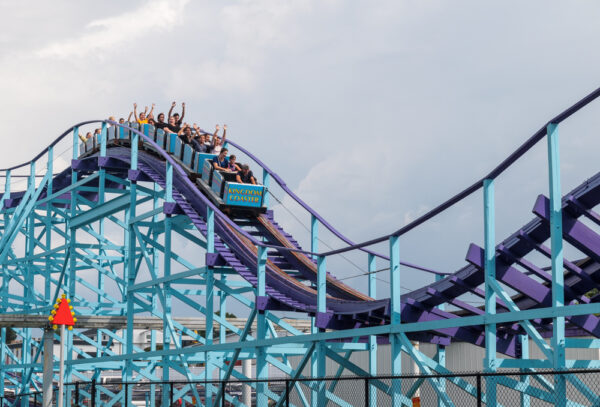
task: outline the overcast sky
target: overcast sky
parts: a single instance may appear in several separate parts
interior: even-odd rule
[[[600,3],[590,1],[570,2],[542,1],[286,1],[87,1],[17,2],[0,0],[3,22],[0,28],[0,108],[3,126],[0,154],[1,168],[28,160],[68,127],[80,121],[127,115],[134,101],[142,106],[157,103],[158,112],[166,112],[171,101],[187,102],[186,118],[206,128],[227,123],[230,137],[248,147],[284,178],[289,186],[341,231],[357,242],[391,232],[472,183],[499,162],[553,116],[600,85],[599,74]],[[402,258],[448,272],[463,264],[468,242],[482,243],[481,198],[479,194],[402,240]],[[497,182],[498,240],[502,239],[532,217],[531,210],[537,193],[547,193],[545,145],[541,144]],[[598,171],[599,106],[594,104],[561,127],[563,190],[567,191]],[[284,222],[292,230],[299,230],[283,212]],[[351,275],[353,270],[340,270],[341,275]]]

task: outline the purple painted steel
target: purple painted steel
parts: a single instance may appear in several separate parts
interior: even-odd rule
[[[427,305],[415,299],[417,291],[403,296],[402,314],[405,321],[422,321],[445,318],[457,318],[454,314],[441,312],[433,308],[438,302],[432,300],[431,289],[443,292],[450,288],[454,295],[469,291],[468,287],[475,287],[482,282],[482,274],[473,267],[468,266],[457,273],[467,284],[462,290],[444,280],[424,288],[429,291]],[[328,307],[331,317],[324,321],[331,328],[343,328],[349,325],[360,326],[378,324],[387,319],[388,301],[350,301],[337,298],[328,298]],[[301,284],[292,284],[289,279],[277,274],[275,265],[268,265],[267,295],[276,302],[269,300],[264,307],[280,309],[291,309],[304,312],[315,313],[316,297],[314,290]],[[218,238],[215,244],[216,249],[229,265],[252,284],[256,285],[255,266],[256,253],[240,240],[241,236],[236,230],[228,226],[218,215],[214,223]],[[206,227],[200,214],[206,212],[198,189],[189,189],[181,176],[174,176],[174,198],[177,203],[202,233],[206,233]],[[164,187],[164,164],[156,158],[140,153],[138,168]],[[451,336],[458,340],[468,341],[477,344],[482,344],[483,338],[481,330],[474,327],[467,328],[438,330],[438,334]],[[509,334],[503,339],[502,352],[514,356],[516,351],[514,338]],[[109,150],[112,156],[127,162],[130,154],[125,148],[120,152],[113,148]],[[530,280],[527,276],[521,284],[527,285]],[[582,327],[590,329],[589,323],[584,323]]]
[[[250,158],[264,170],[271,175],[277,184],[293,199],[312,215],[319,220],[319,222],[337,237],[345,243],[351,246],[356,244],[336,229],[313,209],[300,198],[290,189],[287,186],[280,176],[273,171],[256,156],[240,145],[230,140],[226,141],[245,154]],[[444,273],[407,262],[401,261],[400,264],[407,267],[438,275],[447,275],[450,273]],[[385,260],[389,260],[388,256],[360,247],[359,249],[364,252],[371,254]]]
[[[552,293],[550,287],[537,282],[519,271],[515,268],[504,262],[502,258],[498,258],[496,266],[496,279],[510,287],[525,295],[525,301],[520,301],[519,305],[525,308],[533,308],[537,306],[547,307],[551,306]],[[590,334],[600,338],[600,321],[595,315],[584,315],[586,316],[566,317],[571,323],[585,330]],[[467,260],[478,268],[483,274],[484,268],[484,249],[472,244],[467,255]],[[571,296],[573,289],[565,290],[565,300],[568,301],[576,300],[581,301],[581,296]],[[533,300],[534,304],[526,300]]]
[[[138,134],[141,140],[151,146],[163,160],[169,161],[174,168],[173,197],[177,206],[204,235],[207,231],[204,216],[207,206],[215,210],[215,249],[223,260],[252,285],[256,285],[256,246],[267,246],[283,252],[293,251],[308,255],[314,254],[295,247],[276,246],[261,242],[218,210],[193,184],[180,164],[152,140],[136,130],[127,129]],[[456,314],[437,310],[436,306],[450,299],[468,313],[477,315],[482,312],[455,299],[464,293],[476,292],[483,281],[480,258],[473,247],[468,256],[475,263],[462,268],[451,276],[402,296],[402,319],[409,322],[459,318]],[[530,242],[544,242],[550,234],[545,219],[535,219],[504,241],[499,248],[506,250],[515,258],[499,257],[499,280],[516,289],[522,295],[515,300],[521,310],[547,304],[549,288],[511,266],[515,259],[521,258],[538,246]],[[327,313],[318,315],[321,327],[341,328],[378,325],[389,321],[389,300],[363,301],[331,296],[327,300]],[[272,262],[267,261],[267,297],[259,300],[265,309],[282,309],[306,312],[314,315],[316,310],[316,292],[288,275]],[[600,238],[571,216],[566,225],[565,237],[591,256],[592,260],[571,270],[572,277],[565,281],[569,288],[577,286],[583,280],[575,275],[586,272],[594,281],[600,281]],[[108,159],[91,157],[75,161],[73,165],[84,173],[97,170],[98,164],[110,168],[113,173],[125,179],[130,158],[129,148],[110,148]],[[288,189],[284,182],[253,156],[238,145],[230,141],[235,146],[257,161],[275,180],[293,198],[349,246],[322,254],[329,255],[355,249],[362,249],[370,244],[387,240],[389,235],[356,245],[345,238]],[[600,202],[600,173],[570,193],[569,199],[576,199],[579,206],[578,217],[582,208],[591,209]],[[158,158],[140,151],[138,156],[140,173],[135,175],[155,182],[165,188],[165,164]],[[401,235],[416,227],[480,188],[481,180],[471,186],[422,217],[392,234]],[[443,335],[479,345],[483,345],[483,333],[481,327],[473,326],[435,330],[436,337]],[[545,136],[545,127],[534,135],[484,178],[495,178]],[[514,325],[497,327],[505,334],[498,336],[498,351],[514,356],[517,352]],[[600,338],[599,321],[594,315],[570,318],[570,323]],[[599,96],[600,88],[551,121],[560,122]],[[55,190],[70,183],[70,169],[58,175],[54,181]],[[51,147],[71,132],[72,127],[51,144]],[[17,203],[20,199],[17,193],[11,196],[11,204]],[[578,299],[580,295],[568,292],[569,298]],[[93,199],[95,193],[81,193]],[[79,126],[100,121],[81,122]],[[125,127],[114,122],[104,121],[116,126]],[[21,168],[29,163],[9,168]],[[570,216],[570,210],[564,210],[565,215]],[[41,157],[47,149],[33,159]],[[546,325],[540,325],[540,329],[547,329]]]
[[[326,256],[337,254],[356,249],[367,247],[385,241],[391,236],[400,236],[410,231],[446,210],[478,190],[483,187],[483,180],[488,179],[495,179],[541,140],[546,134],[547,125],[544,125],[526,141],[489,173],[456,195],[397,231],[385,236],[360,243],[351,245],[345,248],[338,249],[320,254]],[[565,120],[600,96],[600,88],[598,88],[553,118],[547,123],[552,123],[557,124]]]
[[[405,321],[422,321],[459,317],[454,314],[436,311],[433,307],[449,298],[455,298],[464,293],[475,290],[482,281],[482,273],[474,266],[467,266],[448,278],[403,296],[402,314]],[[251,284],[256,285],[255,266],[256,253],[243,241],[246,237],[230,226],[219,212],[214,226],[217,233],[215,248],[227,263]],[[354,326],[377,325],[388,320],[389,304],[387,300],[373,301],[352,301],[335,298],[328,298],[330,318],[326,322],[329,328],[343,328]],[[277,274],[275,265],[268,265],[267,302],[263,305],[269,309],[285,309],[313,313],[316,309],[316,294],[314,290],[300,284],[291,284],[290,279]],[[206,233],[206,226],[201,214],[206,213],[206,204],[202,194],[195,187],[189,188],[186,175],[174,174],[174,199],[177,204],[196,226],[201,233]],[[139,159],[139,168],[144,174],[164,188],[164,163],[157,158],[140,152]],[[447,329],[436,331],[437,335],[446,335],[457,339],[481,345],[483,340],[482,332],[477,326],[467,328]],[[541,220],[537,219],[531,222],[518,232],[501,244],[506,247],[522,249],[523,241],[513,236],[523,234],[524,230],[541,238],[548,233]],[[587,203],[595,204],[600,200],[599,187],[600,174],[573,193]],[[499,350],[508,355],[516,355],[513,327],[500,327],[506,334]],[[109,153],[114,160],[128,163],[130,158],[129,150],[125,148],[110,148]],[[126,179],[128,172],[128,165],[116,165],[113,173]],[[595,327],[595,321],[588,319],[577,324],[588,331]],[[67,185],[70,171],[61,173],[64,180],[56,179],[54,185]],[[530,280],[526,277],[516,288],[522,292],[521,285],[528,285]],[[90,162],[96,157],[89,157]]]

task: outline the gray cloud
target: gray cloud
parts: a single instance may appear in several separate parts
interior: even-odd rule
[[[555,114],[596,87],[600,61],[596,52],[600,6],[594,3],[530,2],[406,2],[274,1],[262,0],[255,2],[140,2],[125,6],[115,1],[104,6],[67,3],[38,4],[35,9],[20,3],[5,4],[8,24],[0,29],[0,40],[4,51],[0,59],[1,110],[4,115],[1,157],[3,166],[28,159],[67,127],[81,120],[128,114],[134,100],[141,105],[154,103],[164,112],[172,100],[187,101],[188,118],[209,129],[216,123],[228,123],[231,137],[252,149],[324,216],[355,240],[371,238],[396,229],[474,181],[501,160]],[[481,199],[478,195],[403,239],[403,257],[447,271],[462,264],[468,241],[481,241]],[[546,191],[545,146],[541,145],[497,182],[498,238],[504,237],[531,217],[530,210],[536,195]],[[561,127],[564,191],[568,190],[598,170],[595,157],[599,111],[593,105]],[[16,135],[27,134],[26,145]],[[281,215],[291,228],[294,220]]]

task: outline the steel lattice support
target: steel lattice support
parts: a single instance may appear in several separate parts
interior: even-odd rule
[[[500,386],[517,390],[523,407],[534,398],[564,406],[569,400],[567,384],[592,403],[599,403],[598,396],[574,375],[559,375],[553,384],[534,372],[541,368],[600,367],[598,360],[568,360],[566,348],[600,347],[597,339],[585,340],[567,336],[567,326],[581,329],[588,335],[600,337],[599,306],[585,295],[595,280],[582,263],[571,263],[563,257],[563,239],[585,253],[593,264],[600,263],[600,236],[577,218],[583,216],[600,226],[600,217],[592,209],[600,200],[600,176],[561,199],[557,126],[562,119],[548,125],[535,141],[548,136],[549,198],[540,197],[535,206],[536,219],[499,245],[495,240],[494,182],[504,169],[489,174],[467,192],[484,189],[484,247],[470,246],[466,268],[450,276],[438,274],[426,291],[429,301],[399,292],[405,271],[402,237],[415,225],[356,248],[299,199],[310,214],[310,251],[303,252],[274,220],[274,212],[264,216],[259,223],[244,218],[235,223],[221,211],[191,194],[182,165],[155,144],[148,126],[120,126],[105,121],[94,154],[80,155],[79,126],[72,127],[73,160],[69,169],[55,174],[52,145],[45,153],[45,174],[36,178],[36,168],[43,168],[39,157],[26,165],[29,171],[25,191],[10,190],[14,169],[4,170],[5,188],[0,200],[0,308],[4,316],[0,333],[0,396],[41,390],[44,354],[39,317],[47,315],[59,294],[66,293],[84,322],[67,336],[67,382],[95,382],[94,391],[83,387],[66,393],[67,404],[77,397],[94,397],[97,406],[133,402],[133,392],[108,386],[103,379],[111,375],[129,383],[168,381],[176,377],[187,383],[179,387],[152,383],[147,401],[152,406],[169,404],[172,397],[199,405],[217,405],[223,401],[242,406],[235,396],[210,382],[201,390],[189,382],[253,378],[244,370],[236,369],[237,361],[256,360],[255,378],[267,381],[274,372],[291,380],[310,378],[334,377],[330,385],[318,380],[295,382],[283,392],[276,392],[264,381],[251,383],[260,406],[272,401],[281,406],[292,391],[298,405],[352,404],[336,391],[339,377],[347,373],[368,378],[378,375],[378,338],[389,340],[391,374],[400,375],[407,370],[401,355],[407,355],[422,374],[447,374],[446,349],[453,340],[486,347],[482,369],[491,372],[514,368],[533,373],[532,377],[488,379],[482,397],[487,406],[502,405],[497,396]],[[371,379],[364,390],[371,406],[389,403],[410,406],[426,382],[440,406],[459,405],[446,390],[450,384],[472,398],[478,395],[473,385],[458,377],[427,378],[412,381]],[[355,293],[330,277],[328,268],[334,255],[351,250],[364,250],[367,293]],[[319,228],[335,232],[351,248],[319,253]],[[377,263],[383,264],[390,277],[389,300],[375,301]],[[255,159],[263,170],[263,185],[278,184],[292,198],[296,197],[272,171]],[[551,274],[525,257],[531,252],[544,253],[551,261]],[[463,294],[481,297],[483,308],[474,307],[461,300]],[[435,356],[427,356],[416,342],[435,343]],[[282,290],[272,275],[279,268],[289,274],[279,276],[291,290]],[[362,351],[369,357],[366,366],[353,362],[351,356]],[[388,246],[386,256],[365,248],[382,242]],[[543,359],[530,359],[529,341],[540,349]],[[229,309],[244,314],[242,324],[226,315]],[[18,341],[8,343],[7,326],[14,327]],[[289,310],[301,315],[301,322],[283,318]],[[510,295],[511,289],[529,297],[527,302]],[[103,318],[114,318],[103,327],[93,323]],[[123,130],[131,134],[125,143],[118,140]],[[547,332],[553,332],[550,344],[546,341]]]

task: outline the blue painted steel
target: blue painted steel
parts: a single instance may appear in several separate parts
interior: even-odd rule
[[[326,257],[322,256],[317,256],[317,261],[317,312],[322,314],[326,313]]]
[[[369,253],[368,256],[367,267],[368,273],[368,295],[374,299],[377,297],[376,270],[376,256]],[[377,336],[370,335],[368,343],[369,353],[369,367],[368,371],[370,376],[377,376]],[[369,401],[370,405],[368,407],[377,407],[377,388],[372,384],[369,385]]]
[[[269,194],[269,190],[270,184],[271,175],[266,169],[264,170],[263,171],[263,184],[265,188],[264,204],[268,209],[269,205],[269,201],[270,202],[268,194]]]
[[[207,160],[204,160],[202,167],[202,180],[208,185],[210,185],[212,178],[212,173],[213,167],[211,161]]]
[[[559,142],[558,124],[548,123],[547,130],[550,203],[551,258],[552,274],[552,308],[556,309],[564,306],[564,285],[562,213],[560,171]],[[552,338],[553,358],[553,368],[561,370],[565,368],[565,318],[557,315],[553,320],[553,334]],[[560,396],[556,406],[566,406],[566,384],[564,375],[556,375],[555,380],[556,391]]]
[[[106,152],[107,134],[107,123],[103,121],[101,130],[100,151],[100,155],[102,156],[106,156]]]
[[[138,156],[138,151],[139,135],[136,131],[132,134],[131,149],[131,169],[133,170],[137,170]]]
[[[179,159],[183,158],[182,157],[183,151],[183,143],[180,137],[177,137],[175,140],[175,146],[174,155]]]
[[[397,326],[401,324],[401,284],[399,242],[399,236],[392,236],[389,238],[390,278],[390,325]],[[402,374],[402,365],[401,360],[402,352],[402,345],[398,334],[392,333],[389,338],[390,342],[391,362],[391,375],[398,376]],[[391,383],[392,406],[400,405],[402,401],[401,379],[393,379]]]
[[[229,205],[247,207],[261,207],[263,202],[264,192],[264,187],[260,185],[243,184],[231,182],[225,182],[223,194],[223,200],[225,204]]]
[[[494,179],[484,179],[484,233],[485,255],[485,310],[486,316],[493,315],[496,313],[496,304],[497,298],[493,284],[496,280],[495,216],[494,197]],[[484,362],[484,369],[487,371],[496,371],[496,325],[492,323],[487,323],[485,327],[486,352]],[[486,393],[490,398],[489,405],[495,407],[496,393],[496,380],[492,377],[488,377],[486,381]]]
[[[162,129],[158,129],[156,132],[156,142],[159,146],[160,148],[164,149],[165,147],[165,133]]]
[[[73,142],[72,157],[73,159],[77,159],[78,158],[77,151],[77,147],[79,140],[79,129],[78,127],[74,127],[73,130]]]
[[[205,300],[206,316],[205,344],[210,346],[213,342],[214,331],[213,329],[214,299],[214,271],[212,267],[207,267],[205,270],[206,294]],[[209,253],[214,253],[214,244],[215,239],[214,232],[214,212],[211,208],[207,208],[207,215],[206,252]],[[205,380],[213,380],[212,376],[214,365],[212,362],[212,357],[210,352],[205,354]],[[212,401],[212,386],[208,386],[206,390],[206,404],[210,405]]]
[[[176,141],[178,137],[176,133],[168,133],[166,136],[166,143],[167,151],[170,153],[174,154],[176,150]]]
[[[190,169],[194,167],[193,166],[194,151],[190,145],[186,144],[183,149],[183,163],[189,167]]]
[[[525,335],[520,335],[519,339],[522,351],[521,352],[521,360],[526,361],[529,359],[529,338]],[[531,397],[526,393],[521,393],[520,398],[521,407],[530,407],[531,403]],[[524,375],[519,378],[519,381],[525,386],[529,386],[531,382],[531,377]],[[526,369],[521,369],[522,373],[526,371]],[[526,364],[527,362],[523,363]]]
[[[70,338],[68,371],[72,379],[80,378],[85,369],[93,370],[96,378],[106,367],[123,369],[125,376],[133,380],[152,379],[169,376],[169,368],[177,369],[188,379],[192,376],[188,363],[205,363],[206,367],[201,374],[208,378],[213,368],[225,372],[232,357],[257,357],[257,374],[267,378],[269,365],[279,369],[290,377],[300,375],[287,362],[287,356],[299,355],[306,364],[313,350],[318,355],[314,374],[324,374],[325,359],[354,374],[367,375],[378,368],[372,363],[377,350],[373,335],[389,335],[392,345],[392,370],[401,373],[400,355],[403,348],[416,362],[421,371],[445,372],[443,348],[438,348],[436,360],[429,359],[411,345],[408,334],[450,328],[467,328],[519,322],[533,341],[541,347],[546,359],[532,360],[523,352],[521,359],[499,359],[494,367],[534,368],[557,366],[561,338],[551,348],[545,344],[531,321],[553,318],[564,329],[565,317],[597,314],[597,304],[564,305],[553,298],[553,306],[520,310],[501,285],[490,277],[490,254],[495,252],[493,237],[493,210],[486,209],[485,255],[486,313],[463,317],[417,322],[401,322],[399,236],[390,236],[390,324],[338,331],[317,331],[314,323],[308,335],[293,329],[263,308],[269,309],[266,265],[269,240],[263,235],[256,240],[209,203],[206,214],[169,216],[159,212],[161,202],[178,202],[179,210],[188,210],[180,185],[190,186],[178,164],[168,156],[163,186],[149,187],[145,181],[138,184],[101,169],[93,175],[71,171],[70,186],[53,187],[51,175],[41,181],[39,188],[30,177],[25,197],[3,210],[2,239],[2,292],[0,303],[4,309],[37,311],[45,304],[32,304],[51,297],[57,286],[72,296],[78,307],[88,312],[127,316],[131,326],[134,313],[148,312],[163,319],[163,350],[157,349],[155,333],[148,353],[134,348],[130,327],[123,334],[102,329],[96,332],[125,345],[125,355],[114,355],[108,352],[110,345],[81,331],[76,336],[96,345],[94,357],[75,360],[73,352],[82,350]],[[175,240],[182,238],[208,253],[226,246],[215,231],[217,221],[221,232],[231,227],[257,246],[256,289],[253,300],[251,284],[225,279],[232,270],[221,267],[207,268],[181,255]],[[224,328],[240,336],[242,331],[214,313],[211,298],[218,292],[222,313],[226,309],[220,300],[229,297],[258,313],[257,338],[240,338],[241,342],[225,343]],[[173,319],[171,297],[204,314],[210,326],[220,325],[219,343],[215,343],[210,327],[202,337]],[[548,126],[551,194],[556,191],[551,206],[556,221],[561,219],[557,132],[555,127]],[[0,368],[0,379],[6,379],[6,371],[22,369],[26,390],[40,367],[37,354]],[[413,386],[406,394],[394,381],[392,391],[374,379],[370,390],[378,389],[377,402],[385,403],[390,395],[395,402],[405,402],[420,386]],[[22,297],[29,304],[17,303],[8,293],[6,275],[18,264],[25,271],[17,275],[27,286]],[[317,313],[327,312],[325,290],[325,253],[317,254]],[[520,391],[523,405],[527,404],[530,396],[550,401],[551,392],[537,390],[523,381],[513,380],[509,384]],[[553,274],[553,295],[562,290],[562,257],[557,261],[556,235],[562,240],[562,231],[552,236]],[[145,136],[125,129],[133,143],[129,158],[129,168],[152,172],[138,154],[136,138],[147,142]],[[25,256],[22,260],[10,250],[11,235],[6,231],[26,237],[25,252],[40,253],[41,260]],[[370,351],[369,371],[364,371],[337,352]],[[317,383],[308,385],[308,391],[315,391],[320,402],[326,398],[344,406],[343,400]],[[112,243],[103,226],[106,220],[123,229],[124,243]],[[318,252],[317,242],[319,217],[311,213],[311,256]],[[42,269],[54,282],[44,281],[42,294],[33,289],[32,279]],[[104,123],[101,136],[93,147],[95,154],[113,154],[105,148],[106,132],[111,133]],[[572,377],[566,376],[575,389],[594,404],[596,400],[587,387]],[[105,193],[111,203],[116,193],[130,204],[107,211]],[[181,345],[185,334],[204,345],[202,352]],[[490,312],[496,305],[489,302],[493,294],[510,310],[499,314]],[[145,281],[134,281],[141,264],[146,264],[150,278]],[[562,367],[594,365],[595,361],[566,361],[562,355]],[[258,393],[263,403],[269,397],[282,401],[263,385]],[[21,350],[33,349],[31,333],[20,329],[19,336],[29,342]],[[369,295],[376,296],[374,273],[368,275]],[[98,280],[81,278],[85,269],[98,271]],[[474,389],[458,379],[448,379],[472,395]],[[594,342],[565,341],[563,336],[562,345],[594,346]],[[50,228],[59,241],[38,233],[39,227]],[[152,200],[153,210],[145,209],[136,217],[137,206]],[[80,235],[90,234],[96,243],[76,243]],[[430,380],[435,390],[444,392],[444,380]],[[286,328],[289,335],[278,336],[272,324]],[[369,253],[369,273],[375,271],[375,254]],[[63,265],[68,265],[64,281],[56,278]],[[0,356],[11,358],[10,351],[2,342]],[[485,405],[494,405],[493,392],[487,391]],[[75,159],[78,142],[77,125],[73,133]],[[488,199],[493,183],[484,183],[484,194]],[[105,289],[104,279],[110,279],[114,288],[111,293]],[[269,178],[279,179],[267,170],[263,182],[268,186]],[[93,296],[84,296],[79,286],[94,292]],[[495,356],[489,346],[486,367]],[[2,198],[3,203],[11,196],[8,185]],[[357,343],[356,338],[369,336],[369,343]],[[440,396],[438,405],[450,406],[449,401]],[[46,185],[47,197],[37,200]],[[199,303],[197,296],[205,298],[207,303]],[[145,133],[150,134],[150,128],[143,125]],[[48,163],[48,174],[52,174],[52,166]],[[555,388],[561,391],[561,384],[557,382]],[[231,376],[241,374],[233,370]],[[213,256],[212,261],[223,261]]]
[[[266,293],[266,275],[267,247],[259,246],[257,256],[257,283],[256,295],[258,298],[265,297]],[[268,367],[266,359],[266,349],[259,345],[256,349],[256,377],[260,380],[268,379]],[[258,309],[257,320],[257,340],[266,340],[266,318],[265,311]],[[268,406],[268,398],[266,394],[267,387],[265,382],[259,382],[256,386],[257,395],[256,393],[257,405]]]
[[[216,156],[215,154],[211,154],[196,152],[195,155],[195,168],[194,168],[197,173],[203,173],[204,169],[204,167],[206,164],[206,160],[208,160],[209,165]]]
[[[214,172],[213,170],[211,189],[219,198],[222,198],[222,194],[224,187],[224,178],[220,171],[215,170]]]

